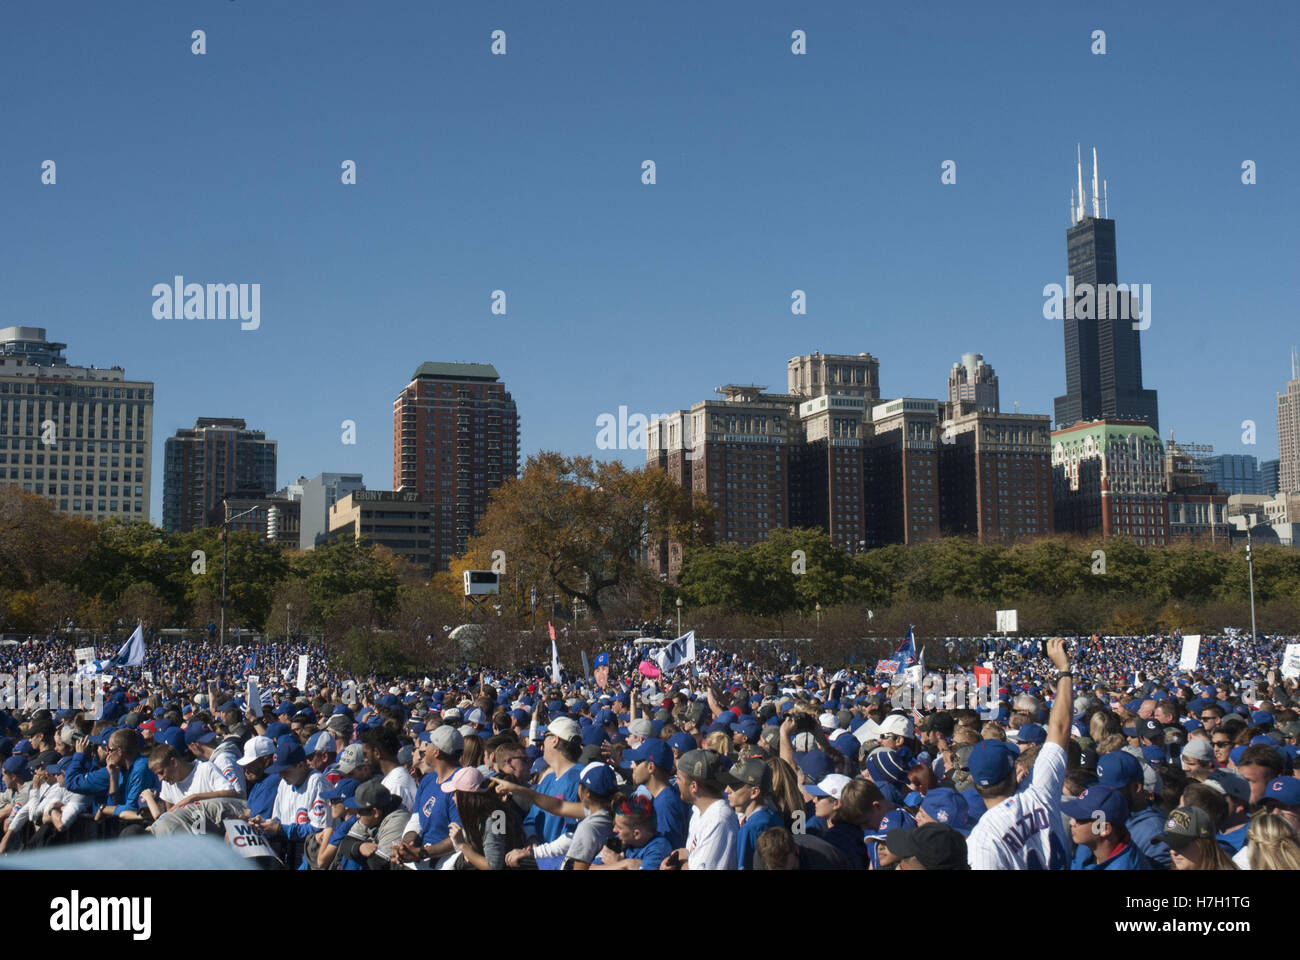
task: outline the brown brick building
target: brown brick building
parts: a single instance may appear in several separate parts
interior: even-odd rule
[[[976,536],[981,543],[1007,542],[1046,535],[1053,531],[1053,480],[1052,475],[1050,417],[1043,415],[989,412],[969,409],[974,404],[962,403],[946,411],[939,451],[940,501],[940,523],[943,536]]]
[[[467,363],[423,363],[394,402],[393,487],[398,490],[414,491],[430,511],[434,570],[446,571],[451,557],[462,553],[487,505],[490,492],[519,473],[519,426],[516,405],[492,365]]]

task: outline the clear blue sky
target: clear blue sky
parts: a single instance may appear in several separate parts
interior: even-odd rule
[[[160,517],[163,440],[199,416],[240,416],[278,441],[280,483],[325,470],[361,470],[372,488],[391,486],[391,403],[421,360],[493,362],[519,404],[524,456],[543,448],[596,455],[596,417],[622,406],[649,414],[686,407],[728,381],[784,386],[786,359],[815,349],[877,355],[885,395],[943,396],[948,369],[963,351],[980,351],[999,373],[1004,407],[1049,414],[1065,383],[1061,323],[1042,319],[1042,285],[1064,280],[1066,219],[1076,140],[1098,148],[1117,226],[1120,280],[1153,284],[1153,325],[1143,336],[1145,386],[1158,389],[1162,432],[1267,459],[1277,456],[1275,395],[1289,375],[1289,344],[1298,340],[1297,33],[1300,4],[1268,1],[1246,11],[1218,3],[822,3],[474,3],[197,0],[0,5],[0,89],[5,90],[0,323],[45,326],[76,364],[125,365],[128,376],[156,381],[153,517]],[[151,287],[178,274],[191,281],[261,283],[261,330],[242,332],[237,321],[154,320]],[[809,315],[791,316],[790,292],[807,291]],[[491,290],[507,291],[507,316],[489,313]],[[791,55],[793,29],[807,30],[808,55]],[[507,55],[490,55],[490,33],[507,31]],[[40,185],[40,164],[57,161],[57,186]],[[1257,421],[1258,444],[1242,446],[1240,422]],[[341,420],[357,421],[357,445],[341,444]],[[1090,54],[1092,30],[1106,30],[1107,55]],[[357,162],[358,185],[340,184],[342,161]],[[207,55],[190,54],[194,28],[206,30]],[[941,163],[957,162],[957,185],[940,184]],[[1239,182],[1245,159],[1257,162],[1257,186]],[[640,183],[644,159],[657,162],[657,185]]]

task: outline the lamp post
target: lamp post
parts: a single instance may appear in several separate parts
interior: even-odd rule
[[[220,623],[219,646],[224,646],[225,636],[227,568],[228,544],[230,525],[233,521],[256,511],[259,507],[254,507],[230,517],[228,501],[223,500],[224,517],[222,525],[222,572],[220,606]]]
[[[293,604],[290,602],[286,602],[286,642],[292,638],[290,623],[290,616]]]
[[[1257,514],[1238,514],[1232,518],[1239,529],[1243,529],[1247,536],[1246,553],[1247,562],[1251,618],[1251,636],[1252,642],[1256,636],[1256,624],[1253,582],[1253,543],[1251,531],[1257,524]]]
[[[820,621],[821,607],[820,602],[817,602],[815,606],[817,622],[817,627],[819,633],[820,631]]]
[[[682,636],[682,615],[683,601],[679,596],[676,600],[678,636]]]

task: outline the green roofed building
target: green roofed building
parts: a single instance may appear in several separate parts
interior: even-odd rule
[[[1157,431],[1144,421],[1096,420],[1052,432],[1053,496],[1056,531],[1128,536],[1141,545],[1162,545],[1170,542],[1164,473],[1163,445]]]

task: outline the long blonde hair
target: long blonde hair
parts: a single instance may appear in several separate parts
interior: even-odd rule
[[[1249,865],[1252,870],[1300,870],[1300,841],[1292,824],[1284,817],[1274,814],[1258,814],[1250,820],[1247,832]]]
[[[804,806],[798,787],[797,777],[789,764],[778,755],[768,755],[763,759],[772,772],[772,798],[781,814],[789,821],[799,812],[803,812]]]
[[[716,731],[706,736],[704,743],[705,749],[712,750],[720,754],[725,757],[730,758],[734,753],[734,745],[732,740],[729,735],[721,731]]]

